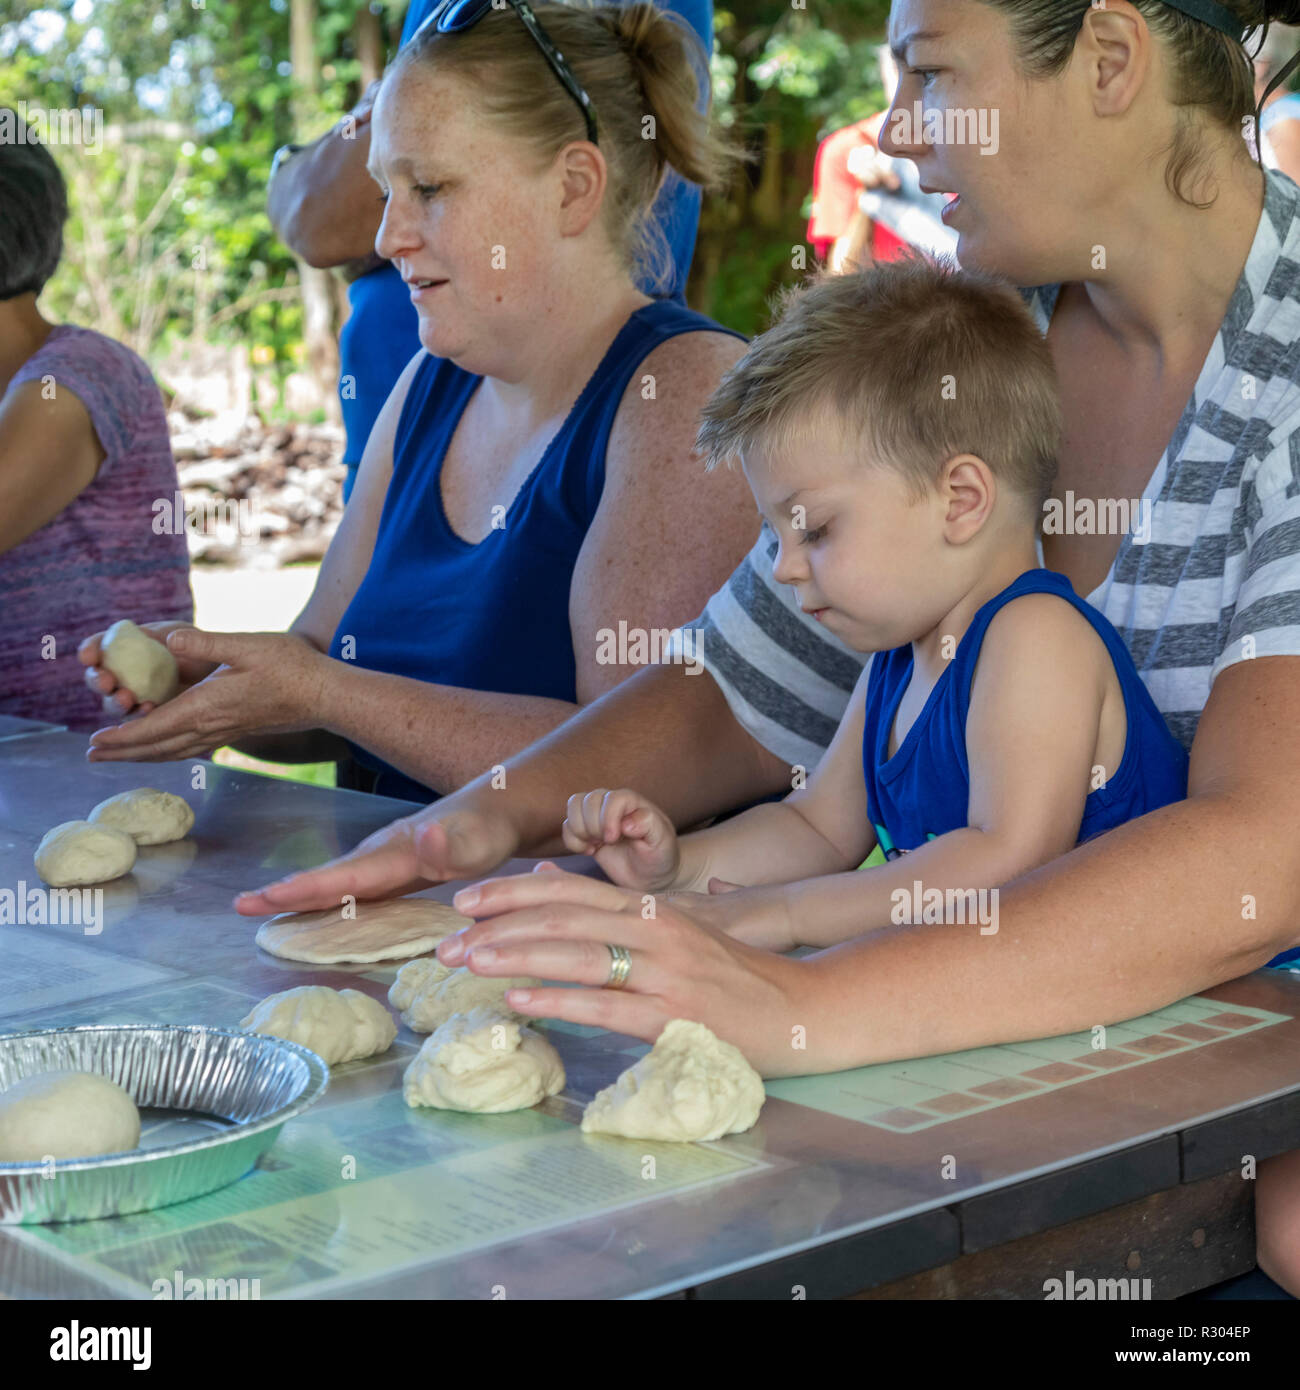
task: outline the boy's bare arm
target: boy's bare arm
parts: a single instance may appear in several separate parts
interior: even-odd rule
[[[1115,672],[1107,648],[1087,619],[1059,596],[1044,593],[1023,596],[1000,610],[989,625],[974,674],[965,734],[971,787],[966,824],[988,836],[1005,882],[1075,847],[1090,789],[1103,702]]]
[[[865,693],[867,676],[864,670],[831,745],[816,769],[807,775],[807,783],[779,803],[757,807],[721,825],[682,838],[681,867],[675,889],[705,892],[712,877],[740,885],[777,884],[853,868],[872,850],[876,839],[868,820],[862,762]]]

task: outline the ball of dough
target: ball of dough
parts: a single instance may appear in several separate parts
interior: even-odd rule
[[[423,957],[406,962],[400,967],[388,992],[388,1003],[398,1010],[404,1022],[418,1031],[433,1031],[428,1028],[416,1027],[408,1013],[417,1000],[432,992],[433,988],[452,973],[452,967],[445,966],[435,957]]]
[[[718,1039],[709,1029],[695,1022],[675,1019],[667,1024],[651,1052],[621,1074],[615,1083],[599,1092],[585,1109],[581,1124],[582,1130],[634,1138],[685,1142],[711,1140],[752,1127],[766,1098],[762,1079],[737,1048]]]
[[[137,845],[147,846],[164,844],[183,838],[194,825],[194,812],[186,801],[179,796],[152,788],[141,788],[116,794],[97,804],[88,816],[89,822],[113,827],[131,835]]]
[[[34,1162],[51,1155],[56,1159],[83,1158],[132,1150],[138,1145],[141,1131],[140,1115],[131,1095],[109,1078],[92,1073],[62,1071],[39,1074],[14,1083],[0,1095],[0,1162]]]
[[[55,826],[44,835],[35,852],[34,865],[41,878],[52,887],[65,887],[105,882],[121,877],[130,871],[136,860],[136,844],[130,835],[114,827],[97,825],[83,820],[74,820]]]
[[[477,975],[464,966],[437,977],[433,971],[415,977],[409,990],[399,975],[392,988],[411,997],[400,1006],[403,1022],[414,1031],[432,1033],[455,1015],[467,1013],[476,1008],[487,1007],[507,1016],[518,1017],[503,997],[508,989],[539,986],[542,982],[535,977],[489,977]],[[397,1003],[390,991],[390,1002]]]
[[[139,702],[162,703],[175,695],[178,684],[177,662],[167,647],[150,636],[129,619],[121,619],[108,629],[101,644],[101,665],[115,676],[120,685],[131,691]]]
[[[428,1037],[404,1074],[403,1094],[407,1104],[476,1113],[498,1113],[526,1108],[563,1089],[566,1081],[563,1063],[552,1045],[537,1033],[521,1026],[516,1017],[482,1006],[466,1014],[454,1016]]]
[[[243,1030],[287,1039],[312,1050],[330,1066],[386,1052],[398,1031],[389,1011],[369,996],[352,988],[339,991],[323,986],[300,986],[270,996],[259,1003],[239,1024]]]

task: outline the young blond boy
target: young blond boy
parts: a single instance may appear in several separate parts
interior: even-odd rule
[[[664,813],[635,791],[598,789],[569,799],[563,838],[572,851],[590,853],[613,882],[647,892],[780,884],[784,890],[761,894],[736,936],[773,950],[833,944],[894,922],[956,920],[997,930],[986,892],[1120,823],[1186,796],[1187,756],[1161,717],[1114,628],[1037,559],[1038,526],[1055,474],[1061,426],[1050,352],[1015,292],[993,280],[916,260],[849,277],[823,278],[786,295],[777,322],[730,372],[704,411],[700,442],[711,467],[739,456],[761,514],[780,543],[774,573],[847,647],[872,654],[826,757],[789,797],[680,838]]]

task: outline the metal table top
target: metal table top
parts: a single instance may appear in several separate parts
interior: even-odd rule
[[[811,1297],[833,1296],[943,1262],[980,1239],[985,1245],[1070,1219],[1083,1181],[1114,1185],[1117,1202],[1229,1167],[1277,1128],[1278,1108],[1300,1101],[1300,973],[1272,971],[1231,983],[1134,1025],[1115,1025],[1102,1052],[1078,1036],[769,1084],[769,1099],[754,1130],[710,1145],[653,1144],[582,1135],[576,1125],[586,1101],[647,1049],[635,1040],[560,1023],[544,1024],[566,1062],[567,1091],[533,1110],[495,1117],[407,1109],[400,1096],[401,1074],[423,1039],[403,1028],[388,1055],[336,1068],[326,1099],[285,1129],[258,1169],[224,1191],[152,1213],[59,1227],[0,1228],[0,1295],[149,1297],[176,1279],[258,1279],[260,1297],[656,1297],[686,1289],[780,1293],[793,1258]],[[411,807],[381,798],[278,781],[205,763],[86,764],[84,735],[52,732],[0,741],[0,1015],[7,1030],[105,1021],[235,1024],[260,997],[300,983],[355,986],[382,1000],[396,966],[311,967],[266,956],[252,942],[257,923],[231,910],[233,893],[336,855]],[[105,886],[101,928],[16,922],[24,893],[41,886],[30,857],[43,832],[119,790],[152,785],[186,796],[198,815],[188,840],[142,851],[132,875]],[[888,1236],[876,1267],[869,1252],[846,1268],[843,1253],[872,1231]],[[1017,1193],[1033,1189],[1032,1219]],[[447,902],[454,884],[425,894]]]

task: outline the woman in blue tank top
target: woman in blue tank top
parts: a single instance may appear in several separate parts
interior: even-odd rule
[[[645,663],[672,659],[667,633],[694,618],[752,543],[758,526],[738,472],[706,473],[694,447],[700,408],[745,347],[743,338],[679,304],[640,293],[635,275],[669,256],[650,209],[670,167],[695,184],[715,188],[736,156],[696,105],[708,78],[707,56],[688,27],[649,3],[587,10],[540,3],[535,16],[563,58],[565,79],[515,9],[484,6],[468,29],[445,33],[426,25],[384,76],[372,117],[369,167],[386,205],[375,249],[403,276],[419,317],[421,350],[407,365],[373,428],[355,489],[308,604],[287,635],[195,636],[206,660],[187,660],[181,672],[196,688],[130,726],[134,746],[166,744],[166,757],[220,729],[219,741],[286,762],[356,753],[383,792],[425,802],[502,762]]]

